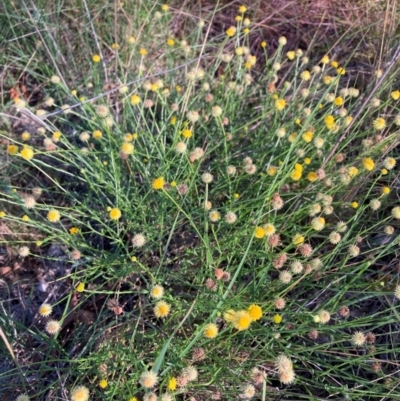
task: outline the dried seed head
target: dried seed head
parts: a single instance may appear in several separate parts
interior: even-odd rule
[[[141,233],[138,233],[137,235],[136,233],[132,239],[132,244],[135,248],[139,248],[145,245],[146,244],[146,240],[145,236]]]
[[[81,257],[81,252],[78,250],[73,250],[70,254],[70,258],[73,260],[79,260]]]
[[[288,356],[281,354],[275,359],[275,366],[278,372],[281,373],[293,370],[293,366],[292,362]]]
[[[320,323],[325,324],[329,322],[331,318],[330,314],[329,312],[325,310],[321,310],[318,314],[318,316]]]
[[[308,334],[308,336],[311,340],[316,341],[319,335],[319,334],[317,330],[310,330]]]
[[[313,252],[313,250],[310,244],[304,243],[299,247],[299,251],[302,256],[307,258],[311,256]]]
[[[207,278],[206,280],[206,284],[205,284],[207,289],[212,291],[216,291],[218,287],[217,283],[213,280],[211,278]]]
[[[117,300],[113,299],[109,299],[107,302],[107,305],[108,309],[115,313],[115,315],[119,315],[123,313],[123,309],[119,304]]]
[[[251,384],[246,384],[242,389],[242,394],[240,394],[240,398],[245,399],[250,399],[254,397],[255,393],[255,387]]]
[[[352,343],[356,346],[360,346],[364,345],[366,341],[366,337],[365,336],[362,332],[358,331],[352,335],[352,340],[351,338]]]
[[[283,253],[278,256],[278,257],[274,259],[273,264],[273,266],[277,269],[278,269],[282,268],[285,263],[286,263],[287,259],[287,254],[285,253]]]
[[[376,362],[372,364],[372,368],[376,373],[382,370],[382,363],[380,362]]]
[[[188,186],[185,184],[180,184],[177,186],[177,190],[180,195],[185,195],[188,191]]]
[[[279,310],[285,309],[284,308],[286,304],[286,302],[284,298],[277,298],[275,301],[275,307]]]
[[[349,316],[350,312],[349,308],[347,306],[343,306],[339,309],[338,313],[341,317],[346,318]]]
[[[371,345],[375,343],[376,339],[376,337],[374,333],[370,332],[368,332],[365,337],[366,341],[367,344]]]
[[[188,382],[191,382],[197,380],[198,376],[198,372],[196,368],[193,366],[187,366],[187,367],[183,369],[182,374],[184,376],[187,378]]]
[[[288,284],[290,283],[292,279],[292,275],[289,271],[285,270],[281,272],[279,276],[279,280],[284,284]]]
[[[195,348],[192,353],[192,358],[193,362],[197,362],[202,361],[205,357],[205,350],[202,348]]]
[[[267,240],[268,244],[273,248],[281,245],[280,235],[278,234],[274,234],[270,236],[269,236]]]
[[[184,387],[188,384],[188,378],[182,375],[177,378],[177,385],[179,388],[183,388]]]
[[[222,281],[225,282],[226,282],[230,281],[231,277],[231,274],[229,272],[225,271],[222,277]]]
[[[221,280],[224,274],[224,270],[220,268],[219,268],[214,271],[215,278],[218,280]]]

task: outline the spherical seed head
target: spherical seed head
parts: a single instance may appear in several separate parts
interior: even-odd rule
[[[336,226],[336,231],[339,231],[337,232],[342,233],[346,231],[347,230],[347,226],[345,222],[341,221],[339,221]]]
[[[244,170],[247,174],[251,175],[254,174],[257,170],[257,169],[256,165],[252,164],[251,164],[244,166]]]
[[[229,272],[225,271],[224,272],[221,280],[225,282],[229,282],[231,278],[231,274]]]
[[[83,132],[79,135],[79,139],[83,142],[87,142],[90,138],[90,136],[89,132]]]
[[[253,164],[253,160],[249,157],[245,157],[242,162],[243,167],[247,166],[245,165],[249,165]]]
[[[150,294],[150,296],[154,299],[160,299],[163,297],[164,293],[164,288],[160,285],[156,285],[151,289]]]
[[[309,207],[309,214],[310,216],[314,216],[321,212],[322,209],[321,206],[317,203],[313,204]]]
[[[151,99],[146,99],[143,104],[143,105],[145,108],[149,108],[153,107],[154,103]]]
[[[274,259],[273,264],[273,266],[277,269],[278,269],[282,268],[285,263],[286,263],[287,259],[287,254],[285,253],[283,253],[278,256],[278,257]]]
[[[184,154],[185,153],[187,149],[187,145],[183,142],[178,142],[176,145],[175,149],[177,153],[182,154]]]
[[[38,311],[41,316],[45,317],[49,316],[52,312],[52,306],[50,304],[46,303],[45,303],[40,306]]]
[[[46,324],[45,329],[50,335],[54,335],[58,333],[60,331],[61,327],[61,325],[59,321],[53,320],[51,320]]]
[[[28,256],[30,252],[29,247],[25,246],[21,247],[20,247],[18,251],[19,256],[24,257]]]
[[[385,234],[390,235],[392,235],[393,234],[395,229],[394,228],[393,226],[388,225],[384,227],[384,230]]]
[[[183,369],[182,374],[184,376],[188,379],[188,383],[189,382],[197,380],[198,376],[198,372],[196,368],[193,366],[187,366],[187,367]]]
[[[200,117],[198,112],[196,111],[188,111],[187,113],[187,117],[190,122],[194,123],[198,121]]]
[[[47,218],[50,222],[55,223],[59,221],[60,219],[60,213],[59,211],[55,209],[50,209],[47,215]]]
[[[285,36],[281,36],[278,40],[279,45],[283,46],[287,44],[287,40]]]
[[[32,196],[26,196],[24,199],[24,204],[27,209],[31,209],[35,207],[36,203],[36,201],[34,197]]]
[[[150,393],[146,393],[143,397],[143,401],[158,401],[158,396],[153,392],[148,392]]]
[[[334,231],[329,235],[329,241],[333,244],[335,245],[339,243],[341,239],[341,235],[338,232]]]
[[[226,213],[225,218],[226,223],[230,224],[234,224],[235,223],[237,219],[237,215],[233,212],[230,211]]]
[[[279,378],[280,381],[284,384],[290,384],[294,382],[295,378],[295,374],[293,370],[291,370],[284,372],[280,373]]]
[[[211,339],[215,338],[218,334],[219,329],[218,328],[216,324],[211,323],[206,325],[205,326],[203,332],[204,337]]]
[[[20,395],[16,398],[16,401],[28,401],[30,400],[28,395],[24,394]]]
[[[281,245],[280,235],[278,234],[274,234],[270,236],[269,236],[267,240],[269,245],[274,248],[274,247]]]
[[[358,256],[360,252],[360,248],[358,246],[354,245],[350,245],[348,248],[348,253],[350,257],[356,257]]]
[[[179,388],[183,388],[184,387],[188,384],[188,381],[186,377],[182,375],[177,378],[177,384]]]
[[[396,286],[394,292],[394,294],[395,298],[399,299],[400,301],[400,284]]]
[[[311,260],[311,265],[313,269],[318,270],[323,267],[323,263],[321,259],[320,258],[316,258]]]
[[[59,77],[55,75],[51,76],[50,80],[53,84],[57,84],[61,82],[61,81],[60,77]]]
[[[279,276],[279,280],[284,284],[288,284],[290,283],[292,279],[292,275],[289,271],[285,270],[286,271],[282,271]]]
[[[247,330],[250,326],[252,320],[251,316],[249,312],[245,310],[242,310],[235,312],[233,316],[232,323],[233,327],[239,331]]]
[[[215,291],[218,289],[218,286],[216,282],[210,278],[207,278],[205,284],[205,285],[208,290]]]
[[[318,316],[320,323],[325,324],[327,324],[330,320],[331,317],[329,312],[325,310],[321,310],[318,314],[317,316]]]
[[[341,317],[345,318],[349,316],[350,312],[349,308],[347,306],[343,306],[339,309],[338,313]]]
[[[362,332],[358,331],[352,335],[352,340],[351,338],[352,343],[356,346],[360,346],[364,345],[366,341],[366,337],[365,336]]]
[[[317,330],[311,330],[310,332],[309,330],[308,336],[311,340],[316,341],[319,335],[319,334]]]
[[[366,341],[367,344],[371,345],[375,343],[376,339],[376,337],[374,333],[370,332],[368,332],[365,337]]]
[[[189,188],[187,185],[182,183],[182,184],[177,185],[177,187],[176,187],[179,194],[183,196],[184,195],[188,192]]]
[[[218,117],[222,115],[222,109],[221,107],[216,105],[212,107],[212,111],[211,113],[213,117]]]
[[[372,369],[376,372],[377,372],[381,371],[382,367],[382,364],[380,362],[376,362],[372,364]]]
[[[284,309],[284,308],[286,304],[286,303],[285,299],[280,297],[276,299],[274,304],[277,309],[280,310]]]
[[[251,369],[251,376],[252,380],[255,385],[262,385],[266,377],[266,373],[264,371],[260,371],[257,367],[255,367]]]
[[[299,251],[302,256],[307,258],[311,256],[313,252],[313,250],[310,244],[304,243],[306,244],[302,244],[299,248]]]
[[[99,105],[95,107],[95,111],[98,116],[102,118],[106,118],[109,114],[109,110],[107,106],[103,105]]]
[[[250,399],[254,397],[255,393],[255,387],[251,384],[247,384],[243,387],[242,391],[241,398],[248,399]]]
[[[279,373],[281,373],[293,370],[293,366],[292,362],[290,358],[283,354],[281,354],[277,356],[275,360],[275,366]]]
[[[138,233],[137,235],[136,233],[132,239],[132,245],[137,248],[139,248],[145,245],[146,244],[146,240],[145,236],[142,233]]]
[[[374,211],[378,210],[380,208],[381,204],[380,200],[378,199],[372,199],[369,204],[369,207]]]
[[[391,212],[392,215],[395,219],[400,220],[400,207],[398,206],[397,206],[393,208]]]
[[[203,360],[205,357],[205,350],[202,348],[195,348],[192,353],[192,358],[193,362],[197,362]]]
[[[204,183],[207,184],[211,183],[213,180],[213,175],[207,172],[205,174],[204,172],[201,178]]]
[[[300,274],[303,270],[304,268],[301,262],[299,261],[293,261],[290,266],[293,274]]]
[[[170,306],[167,302],[163,301],[158,301],[160,302],[157,302],[153,310],[156,317],[159,318],[163,318],[167,317],[170,312],[171,307]]]
[[[154,371],[150,370],[151,371],[146,371],[141,374],[140,379],[139,381],[142,386],[143,387],[147,389],[153,388],[158,382],[158,377],[156,373]]]
[[[172,401],[173,399],[172,395],[168,393],[163,393],[161,397],[161,401]],[[157,397],[156,395],[156,399],[157,401]]]
[[[197,147],[192,151],[193,157],[194,155],[194,160],[197,160],[203,157],[204,155],[204,150],[202,148],[198,147]]]
[[[78,250],[73,250],[70,254],[70,258],[73,260],[79,260],[81,257],[81,252]]]
[[[228,175],[231,175],[232,176],[236,174],[236,167],[231,165],[230,165],[228,166],[227,166],[226,170]]]

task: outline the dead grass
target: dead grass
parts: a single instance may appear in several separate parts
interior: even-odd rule
[[[396,1],[372,1],[368,0],[348,1],[338,0],[296,1],[281,0],[271,1],[267,0],[251,1],[233,1],[221,0],[222,11],[217,14],[212,22],[212,34],[217,35],[226,30],[230,26],[236,24],[235,19],[237,7],[242,4],[247,6],[252,23],[252,29],[249,35],[249,42],[252,53],[259,49],[259,45],[262,40],[266,40],[270,49],[275,50],[278,44],[278,37],[285,36],[288,40],[287,49],[300,48],[304,50],[308,49],[311,55],[332,51],[335,46],[334,53],[340,63],[346,62],[356,46],[358,58],[366,61],[379,63],[382,56],[388,49],[389,44],[386,38],[394,37],[398,24],[399,19]],[[174,31],[178,33],[182,31],[183,19],[187,20],[187,16],[191,14],[194,21],[211,14],[215,6],[215,1],[198,1],[196,2],[186,2],[177,10],[173,21]]]

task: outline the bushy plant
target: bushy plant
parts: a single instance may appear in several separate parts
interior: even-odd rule
[[[355,71],[326,55],[289,47],[285,37],[278,38],[275,50],[264,41],[256,45],[247,38],[253,27],[244,6],[240,7],[236,24],[209,38],[208,22],[187,20],[191,32],[181,38],[169,34],[172,13],[166,5],[152,7],[141,28],[148,32],[157,27],[158,49],[163,58],[156,60],[149,38],[141,40],[139,26],[119,42],[88,40],[97,50],[90,54],[90,72],[76,85],[49,65],[37,78],[45,97],[33,107],[21,92],[13,97],[13,109],[36,125],[34,131],[6,129],[1,134],[8,159],[1,197],[1,224],[34,234],[7,243],[22,264],[44,265],[39,285],[43,295],[31,321],[14,321],[10,312],[3,315],[5,338],[25,356],[5,377],[17,377],[12,390],[42,399],[47,395],[75,401],[91,399],[155,400],[188,399],[310,399],[322,398],[380,399],[394,390],[398,367],[396,362],[400,295],[396,274],[400,207],[396,194],[396,148],[399,138],[399,88],[394,86],[392,72],[376,70],[369,85],[361,91],[354,86]],[[49,272],[56,261],[62,272],[57,276]],[[36,379],[26,382],[24,376],[34,372]]]

